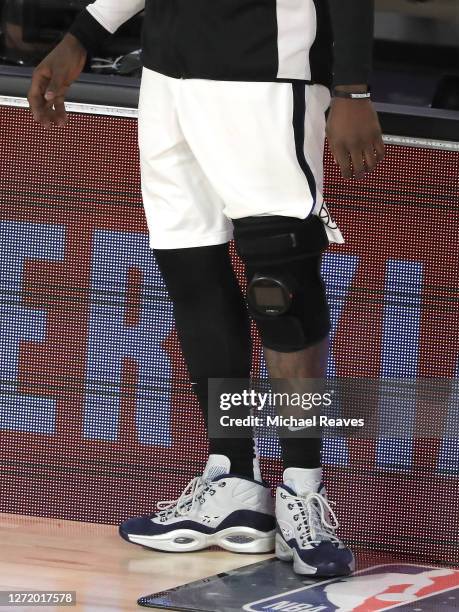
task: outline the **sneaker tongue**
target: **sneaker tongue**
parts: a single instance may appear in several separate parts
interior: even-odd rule
[[[203,478],[207,480],[213,480],[219,476],[230,473],[231,464],[229,458],[223,455],[212,454],[210,455],[203,473]]]
[[[310,493],[317,493],[321,489],[322,481],[322,476],[321,469],[313,470],[306,470],[298,468],[287,468],[284,472],[283,479],[285,484],[294,491],[299,496],[304,496]]]
[[[317,483],[317,487],[312,487],[314,488],[303,486],[304,487],[298,486],[297,487],[294,483],[290,483],[290,485],[287,481],[285,484],[295,491],[296,495],[300,497],[304,497],[309,493],[318,492],[319,486],[320,488],[320,483]]]

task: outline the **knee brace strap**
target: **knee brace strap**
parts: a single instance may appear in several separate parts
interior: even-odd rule
[[[275,216],[249,217],[233,220],[234,230],[234,239],[237,252],[243,261],[249,260],[253,265],[268,264],[274,261],[278,263],[300,259],[320,254],[328,247],[329,243],[324,224],[317,215],[311,215],[305,220],[291,217]]]

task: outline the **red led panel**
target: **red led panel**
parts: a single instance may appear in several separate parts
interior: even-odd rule
[[[0,107],[2,131],[0,200],[1,298],[0,468],[1,474],[0,511],[116,524],[127,517],[152,511],[157,500],[172,499],[203,466],[207,451],[200,413],[191,392],[173,323],[171,306],[148,245],[146,224],[141,202],[135,119],[72,113],[68,127],[44,132],[23,108]],[[387,160],[364,182],[343,181],[327,152],[326,157],[326,196],[347,243],[330,248],[323,265],[333,320],[330,374],[349,377],[457,377],[459,325],[457,311],[459,289],[458,240],[459,153],[393,145],[387,147]],[[445,435],[449,415],[435,413],[439,435],[434,439],[404,440],[394,447],[377,440],[354,440],[340,446],[327,440],[324,455],[328,488],[343,526],[340,534],[354,544],[378,550],[404,552],[451,563],[458,563],[459,443]],[[264,474],[273,484],[281,478],[278,446],[272,439],[261,446]],[[263,373],[260,345],[256,340],[253,374]],[[242,281],[241,265],[233,259]]]

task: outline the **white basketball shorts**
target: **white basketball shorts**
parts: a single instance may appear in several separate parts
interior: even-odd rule
[[[281,82],[242,82],[193,79],[185,80],[168,77],[143,67],[140,92],[138,129],[143,203],[148,226],[150,247],[160,249],[185,248],[222,244],[232,239],[232,219],[257,215],[278,215],[305,218],[310,214],[318,214],[325,223],[329,242],[344,242],[340,231],[331,219],[323,199],[323,154],[325,134],[325,112],[330,102],[329,90],[321,85]]]

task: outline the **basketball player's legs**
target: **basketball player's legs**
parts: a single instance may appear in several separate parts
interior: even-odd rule
[[[228,83],[192,81],[183,84],[178,101],[178,111],[184,135],[201,167],[224,203],[224,214],[233,220],[235,246],[246,267],[249,311],[260,333],[269,373],[272,378],[321,378],[325,376],[330,326],[329,311],[320,271],[321,255],[330,242],[342,242],[342,236],[331,220],[322,196],[323,150],[325,131],[325,111],[329,103],[329,92],[323,86],[309,86],[303,83]],[[336,536],[336,519],[329,504],[322,480],[320,437],[306,439],[300,435],[281,439],[284,468],[283,483],[277,488],[276,515],[279,531],[276,537],[276,553],[280,559],[293,561],[296,573],[325,576],[349,574],[354,568],[353,554]]]
[[[144,68],[139,103],[139,142],[143,200],[149,231],[150,245],[163,278],[173,307],[175,324],[193,388],[207,423],[207,382],[210,377],[249,378],[251,365],[251,346],[249,317],[244,299],[231,264],[229,242],[232,236],[232,224],[222,213],[223,203],[204,174],[183,135],[176,108],[180,89],[180,80],[167,78]],[[232,470],[239,475],[253,477],[253,445],[250,440],[243,440],[237,449],[222,439],[210,439],[210,453],[230,456]]]
[[[314,132],[318,128],[323,147],[324,109],[328,102],[326,90],[282,83],[228,83],[194,80],[175,80],[144,70],[141,93],[139,128],[143,195],[151,243],[172,300],[183,351],[198,397],[209,377],[247,377],[250,364],[247,315],[228,258],[221,245],[230,240],[231,218],[235,223],[237,247],[246,264],[249,283],[258,264],[269,264],[270,273],[285,272],[295,287],[295,300],[286,318],[273,319],[270,324],[251,307],[265,347],[276,352],[282,373],[288,372],[283,363],[297,358],[280,355],[308,350],[328,335],[327,309],[314,307],[325,302],[323,287],[318,270],[318,251],[323,250],[324,238],[339,236],[339,230],[318,220],[318,215],[327,214],[313,171],[321,168],[323,160],[307,159],[303,139],[307,132],[316,143]],[[234,445],[226,440],[226,453],[212,453],[202,476],[193,480],[177,501],[161,505],[157,514],[125,522],[120,531],[127,540],[161,550],[196,550],[215,543],[231,551],[263,552],[271,548],[275,532],[268,488],[243,474],[231,475],[231,458],[241,466],[241,456],[252,459],[251,441],[236,440]],[[320,575],[349,573],[348,551],[335,536],[324,491],[311,477],[313,468],[305,468],[301,446],[297,446],[301,462],[284,471],[284,484],[278,488],[277,519],[293,535],[288,541],[278,534],[275,547],[279,558],[294,560],[295,571]],[[246,258],[243,233],[249,237],[249,252],[257,256]],[[277,253],[275,261],[266,262],[266,254]],[[205,394],[199,398],[206,414]],[[297,443],[289,441],[287,454]],[[285,235],[293,239],[291,245],[285,243]],[[214,342],[202,349],[210,337]]]
[[[250,323],[246,304],[231,264],[228,243],[232,236],[232,223],[222,212],[223,203],[198,164],[182,132],[176,109],[181,82],[144,69],[139,104],[139,140],[143,201],[148,224],[151,247],[172,303],[176,327],[193,388],[207,424],[208,407],[208,378],[249,378],[251,366]],[[192,480],[175,502],[160,502],[156,512],[149,516],[130,518],[120,526],[120,534],[128,541],[162,551],[187,552],[217,545],[234,552],[270,552],[274,547],[275,526],[272,497],[268,486],[254,479],[254,455],[253,440],[246,438],[231,440],[209,437],[209,458],[202,474]]]

